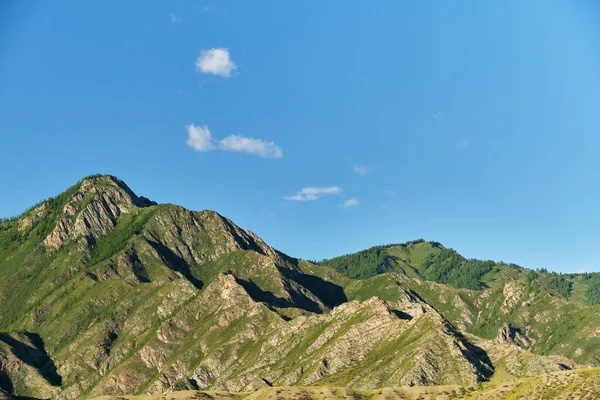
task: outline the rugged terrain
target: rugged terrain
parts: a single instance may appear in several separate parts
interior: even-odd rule
[[[105,396],[94,400],[189,400],[193,399],[238,400],[310,399],[321,400],[337,400],[341,399],[362,400],[451,400],[507,400],[511,399],[542,400],[583,400],[587,399],[592,400],[600,398],[600,369],[595,369],[568,371],[551,373],[546,375],[519,379],[502,382],[495,382],[483,384],[476,388],[453,385],[441,386],[403,387],[383,388],[372,390],[357,390],[335,387],[276,387],[264,388],[254,392],[245,392],[241,393],[186,391],[174,392],[167,395],[153,396]]]
[[[447,385],[469,389],[502,381],[533,383],[536,375],[597,365],[600,360],[600,306],[591,305],[586,294],[594,281],[582,276],[568,277],[569,292],[562,293],[564,280],[509,264],[467,260],[438,243],[418,241],[375,248],[362,253],[316,263],[292,258],[275,250],[251,233],[213,211],[190,211],[175,205],[157,204],[132,192],[122,181],[108,175],[90,176],[53,199],[48,199],[0,225],[0,396],[69,399],[196,390],[190,396],[211,396],[207,392],[256,392],[255,397],[272,397],[275,387],[345,387],[349,397],[373,396],[373,390],[385,387]]]

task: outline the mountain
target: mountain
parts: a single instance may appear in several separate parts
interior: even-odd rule
[[[0,396],[69,399],[136,394],[157,394],[182,390],[242,392],[277,386],[324,386],[364,390],[395,386],[457,385],[470,388],[489,380],[518,378],[595,365],[600,361],[600,306],[591,305],[595,276],[558,276],[491,261],[467,260],[438,243],[421,241],[379,247],[317,263],[291,258],[212,210],[192,211],[170,204],[157,204],[134,193],[125,183],[110,175],[89,176],[56,197],[43,201],[0,226]]]
[[[535,271],[507,263],[466,259],[453,250],[445,248],[441,243],[419,240],[402,244],[379,246],[357,253],[321,261],[321,265],[329,265],[347,277],[362,279],[367,282],[376,281],[380,287],[402,275],[404,287],[414,291],[424,300],[465,333],[491,340],[499,335],[523,348],[540,355],[558,355],[566,357],[580,364],[595,365],[600,361],[600,307],[596,305],[594,295],[595,283],[600,277],[600,273],[574,274],[562,274],[550,273],[545,270]],[[387,295],[379,290],[376,294],[385,300]]]

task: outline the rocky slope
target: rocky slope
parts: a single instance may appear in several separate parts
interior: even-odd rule
[[[511,340],[520,347],[539,355],[557,355],[565,357],[580,365],[597,365],[600,361],[600,305],[589,305],[581,293],[585,287],[583,283],[587,278],[582,274],[570,274],[566,277],[528,270],[515,265],[490,261],[468,260],[438,243],[420,240],[412,242],[378,247],[381,256],[371,261],[360,254],[344,256],[321,264],[337,266],[340,271],[350,276],[354,271],[338,267],[347,265],[344,260],[357,261],[366,258],[368,262],[362,262],[362,268],[373,271],[380,267],[382,271],[351,286],[377,286],[367,291],[386,299],[393,297],[395,292],[384,292],[377,288],[395,285],[396,281],[401,281],[401,285],[412,290],[443,315],[464,333],[491,340],[495,338],[508,324],[511,328]],[[560,278],[574,287],[567,295],[560,293],[547,281],[552,278]],[[449,282],[444,284],[435,280]]]
[[[265,387],[298,385],[341,386],[364,390],[388,386],[459,385],[471,387],[500,373],[513,378],[593,364],[599,319],[581,321],[578,330],[571,328],[571,317],[598,312],[595,308],[573,303],[546,290],[535,290],[518,275],[483,290],[467,290],[425,280],[418,272],[419,252],[434,251],[430,244],[419,243],[402,248],[405,266],[362,280],[350,279],[330,268],[291,258],[266,245],[261,239],[213,211],[194,212],[175,205],[159,205],[136,195],[121,181],[111,176],[93,176],[25,212],[20,218],[0,224],[0,302],[0,384],[1,394],[44,398],[77,399],[104,395],[155,394],[184,390],[252,391]]]
[[[431,400],[509,400],[516,399],[539,400],[590,400],[600,398],[600,369],[594,369],[558,372],[529,378],[524,378],[503,382],[494,382],[486,383],[477,387],[467,387],[456,385],[416,387],[393,387],[370,390],[359,390],[337,387],[273,387],[263,388],[254,392],[235,393],[229,392],[183,391],[175,392],[165,395],[151,395],[140,397],[135,397],[136,400],[183,400],[200,399],[223,400],[272,400],[277,399],[336,400],[343,399],[366,400],[404,400],[408,399]],[[133,400],[132,396],[103,396],[93,400]]]

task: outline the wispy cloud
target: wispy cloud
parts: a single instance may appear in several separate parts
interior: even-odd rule
[[[438,120],[442,119],[443,115],[444,114],[440,111],[437,112],[433,114],[432,115],[432,119]]]
[[[196,61],[196,70],[199,72],[221,76],[227,78],[231,77],[232,72],[236,71],[237,66],[231,59],[229,51],[227,48],[213,48],[208,50],[202,50],[200,55]]]
[[[178,23],[182,21],[183,19],[175,14],[176,13],[171,13],[169,14],[170,18],[170,21],[173,23]]]
[[[330,195],[338,195],[343,193],[343,191],[340,187],[334,186],[329,187],[307,187],[302,189],[294,195],[283,197],[287,200],[296,201],[310,201],[317,200],[322,197]]]
[[[389,195],[395,195],[396,193],[396,191],[392,190],[385,190],[385,193]]]
[[[341,206],[341,207],[346,208],[355,207],[359,205],[360,205],[360,201],[356,198],[352,198],[345,201],[344,202]]]
[[[267,141],[260,139],[249,138],[238,135],[232,135],[220,140],[213,138],[208,126],[200,126],[195,124],[191,124],[186,126],[188,137],[186,144],[194,149],[195,151],[204,152],[216,150],[236,152],[241,152],[265,158],[273,158],[277,159],[283,157],[283,152],[280,146],[271,141]]]
[[[366,167],[358,165],[353,167],[354,172],[362,176],[366,175],[369,171]]]
[[[219,141],[219,149],[226,151],[243,152],[266,158],[282,158],[283,154],[282,150],[279,146],[272,142],[259,139],[248,138],[237,135],[231,135]]]

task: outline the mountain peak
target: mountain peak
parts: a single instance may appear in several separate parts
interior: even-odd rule
[[[72,239],[77,240],[86,247],[95,242],[98,237],[106,235],[114,229],[120,216],[134,211],[139,208],[144,208],[157,204],[144,197],[138,197],[122,180],[110,175],[93,175],[85,178],[78,184],[57,197],[58,203],[54,207],[62,207],[53,229],[46,237],[43,242],[47,247],[60,248],[65,241]]]
[[[158,204],[142,196],[137,196],[129,187],[125,182],[115,176],[106,174],[96,174],[85,177],[81,181],[80,190],[97,191],[103,188],[110,188],[121,192],[127,196],[135,206],[142,208]]]

